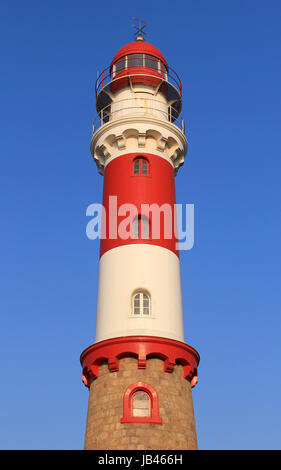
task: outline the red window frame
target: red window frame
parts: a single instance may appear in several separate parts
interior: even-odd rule
[[[158,396],[156,392],[153,387],[149,384],[144,382],[137,382],[130,385],[126,390],[123,397],[123,415],[119,422],[124,423],[143,423],[162,424],[162,420],[159,416],[159,411]],[[150,416],[145,417],[141,417],[133,416],[133,410],[132,406],[133,398],[134,394],[139,391],[143,391],[149,396],[150,400]]]

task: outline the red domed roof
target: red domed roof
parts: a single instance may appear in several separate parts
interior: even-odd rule
[[[159,59],[166,65],[167,65],[166,61],[163,55],[160,50],[153,45],[144,41],[138,40],[136,40],[123,46],[115,55],[112,61],[112,65],[114,63],[120,58],[126,55],[130,54],[141,53],[145,53],[153,56]]]

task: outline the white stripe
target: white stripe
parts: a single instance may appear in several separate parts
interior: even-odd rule
[[[184,333],[182,307],[180,270],[180,262],[178,257],[168,249],[154,245],[144,244],[131,244],[111,249],[100,258],[98,297],[96,328],[96,342],[119,336],[142,335],[160,336],[184,341]],[[131,301],[134,291],[143,289],[150,293],[151,299],[151,317],[140,317],[132,316],[132,306]]]

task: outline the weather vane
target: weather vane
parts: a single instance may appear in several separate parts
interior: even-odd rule
[[[135,23],[139,23],[138,24],[134,24],[131,26],[137,30],[135,34],[136,40],[144,40],[144,35],[148,35],[146,34],[148,33],[144,32],[144,28],[145,28],[147,24],[145,21],[138,18],[133,17],[132,19]]]

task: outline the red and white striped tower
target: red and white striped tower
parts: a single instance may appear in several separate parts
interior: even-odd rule
[[[167,63],[162,53],[139,34],[136,40],[124,46],[116,53],[110,66],[101,73],[96,84],[96,104],[98,113],[91,143],[91,151],[100,174],[104,175],[103,205],[106,211],[103,219],[104,235],[100,247],[99,277],[95,343],[81,353],[84,383],[90,389],[85,442],[85,449],[196,449],[197,443],[191,389],[197,383],[198,352],[184,342],[180,265],[176,235],[165,226],[164,208],[170,207],[174,218],[175,192],[174,177],[185,158],[187,143],[180,113],[182,105],[180,79]],[[160,233],[154,232],[152,204],[162,209],[160,219]],[[130,214],[133,229],[125,237],[122,231]],[[132,207],[137,208],[134,213],[128,211]]]

